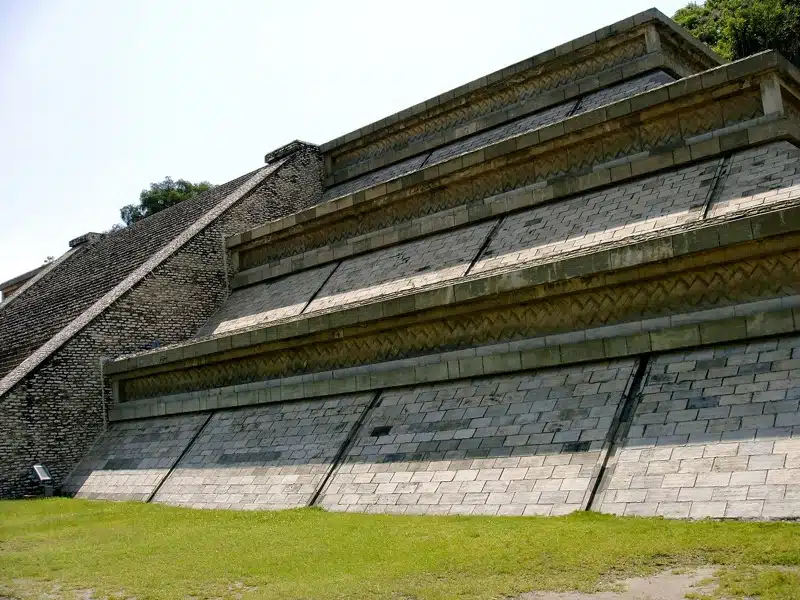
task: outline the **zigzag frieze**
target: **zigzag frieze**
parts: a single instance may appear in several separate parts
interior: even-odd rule
[[[445,130],[457,127],[482,116],[524,103],[539,94],[563,86],[592,74],[618,66],[645,55],[647,50],[643,34],[639,31],[622,43],[617,40],[608,43],[606,50],[584,58],[580,61],[554,70],[542,72],[542,68],[533,70],[528,77],[511,87],[507,83],[482,91],[482,97],[471,98],[467,105],[462,98],[456,108],[446,107],[446,112],[411,125],[406,122],[393,133],[385,136],[385,129],[375,141],[364,140],[360,146],[334,155],[333,168],[337,170],[396,151],[426,139]]]
[[[419,170],[423,164],[427,167],[439,164],[456,157],[542,128],[571,116],[575,116],[672,82],[673,78],[665,72],[658,70],[635,78],[532,113],[528,115],[459,139],[411,159],[401,161],[380,169],[370,171],[363,175],[326,189],[323,195],[323,202],[360,191]]]
[[[513,155],[490,160],[429,182],[423,182],[386,195],[379,203],[365,208],[353,208],[347,217],[332,222],[322,219],[316,228],[295,227],[259,239],[258,243],[242,249],[239,255],[241,271],[328,245],[334,245],[356,236],[408,222],[413,219],[472,202],[479,202],[496,195],[536,183],[554,184],[563,178],[589,173],[595,167],[620,158],[677,146],[689,137],[751,120],[764,114],[759,89],[747,92],[714,100],[709,97],[705,103],[686,111],[676,110],[651,120],[615,129],[600,127],[592,135],[584,134],[570,144],[557,147],[537,146]]]
[[[386,361],[429,353],[526,338],[684,312],[800,293],[800,250],[789,250],[777,254],[699,268],[660,277],[552,297],[537,298],[534,291],[528,296],[498,297],[492,307],[463,314],[435,315],[425,322],[420,317],[400,323],[383,322],[380,330],[362,334],[355,332],[332,341],[320,341],[300,346],[286,347],[263,354],[159,373],[121,382],[121,398],[132,400],[198,390]]]

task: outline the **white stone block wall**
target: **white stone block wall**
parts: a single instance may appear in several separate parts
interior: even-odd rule
[[[775,518],[800,517],[800,337],[791,337],[663,355],[652,359],[628,434],[611,459],[612,468],[596,504],[598,510],[617,514],[698,518],[709,517]]]
[[[137,500],[146,501],[169,472],[206,419],[206,415],[193,414],[112,424],[102,437],[71,474],[62,490],[82,498],[116,500]]]
[[[233,291],[221,308],[198,332],[198,336],[217,335],[266,324],[275,321],[292,317],[301,314],[309,302],[335,268],[333,263],[321,267],[293,274],[277,279]]]
[[[344,396],[217,410],[202,430],[206,413],[115,423],[73,475],[68,489],[83,497],[145,500],[161,485],[153,501],[198,508],[279,509],[306,506],[318,497],[318,505],[333,511],[412,514],[553,515],[586,509],[623,515],[693,518],[795,518],[800,516],[800,337],[792,336],[608,362],[600,362],[401,388]]]
[[[382,394],[379,405],[369,415],[347,455],[320,497],[320,505],[330,510],[343,511],[419,514],[555,515],[579,510],[585,499],[613,419],[631,375],[633,360],[543,370],[538,372],[387,391]]]
[[[334,459],[356,423],[371,401],[374,393],[328,399],[292,402],[217,412],[155,497],[154,502],[201,508],[269,509],[297,508],[307,505],[331,468]]]
[[[494,223],[487,222],[457,230],[443,233],[343,261],[309,306],[306,312],[328,310],[332,308],[340,309],[348,305],[411,291],[456,279],[465,275],[473,259],[477,254]]]
[[[731,213],[752,212],[767,206],[776,207],[785,202],[789,202],[800,197],[800,149],[788,142],[777,142],[734,154],[730,160],[728,175],[708,211],[708,218],[721,218]]]
[[[564,201],[533,208],[506,218],[470,273],[486,273],[517,268],[521,265],[546,261],[554,258],[628,240],[647,238],[669,229],[696,224],[703,218],[704,206],[708,203],[708,218],[727,218],[767,208],[774,209],[800,198],[800,150],[788,142],[779,142],[735,154],[731,158],[727,177],[723,176],[719,191],[712,195],[711,187],[720,162],[716,159]]]

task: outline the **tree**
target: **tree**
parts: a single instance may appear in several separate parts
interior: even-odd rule
[[[722,56],[730,60],[736,60],[767,49],[776,49],[796,66],[800,66],[800,0],[707,0],[702,6],[693,2],[675,12],[673,19]]]
[[[163,181],[150,184],[150,189],[142,190],[139,199],[139,204],[133,204],[125,206],[120,209],[120,215],[122,220],[126,225],[130,225],[146,217],[205,192],[213,187],[209,182],[192,183],[183,179],[175,181],[168,175]]]

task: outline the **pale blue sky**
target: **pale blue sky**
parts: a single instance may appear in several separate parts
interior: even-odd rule
[[[45,256],[63,254],[69,240],[88,231],[103,231],[119,220],[119,207],[137,201],[140,189],[165,176],[223,183],[261,165],[265,153],[296,138],[319,144],[434,95],[654,5],[651,0],[473,1],[460,0],[342,1],[195,0],[0,0],[0,282],[41,264]],[[654,6],[671,16],[685,1],[661,0]]]

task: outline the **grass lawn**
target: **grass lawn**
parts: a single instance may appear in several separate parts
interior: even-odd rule
[[[273,512],[200,511],[137,503],[117,503],[60,499],[0,502],[0,598],[57,597],[130,598],[261,598],[380,599],[501,598],[532,590],[593,590],[619,577],[704,564],[720,565],[722,591],[739,597],[759,595],[766,600],[782,598],[800,599],[800,523],[690,522],[614,517],[585,513],[560,518],[444,517],[408,517],[329,513],[313,509]]]

